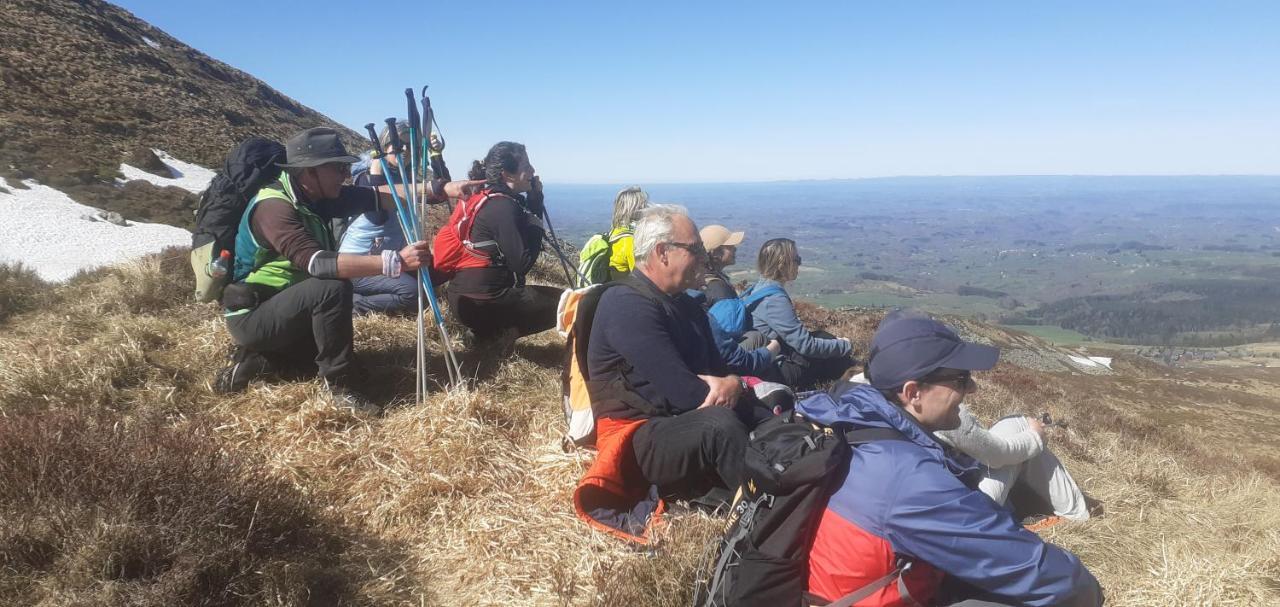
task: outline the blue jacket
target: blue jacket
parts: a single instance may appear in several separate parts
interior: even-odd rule
[[[345,253],[365,255],[370,254],[379,254],[384,250],[399,251],[406,246],[407,242],[395,213],[380,209],[362,214],[353,219],[347,228],[339,248],[339,253]],[[387,184],[388,180],[382,175],[373,175],[367,171],[367,159],[353,167],[353,184],[359,186],[378,186]],[[399,175],[393,167],[390,183],[399,183]]]
[[[1038,607],[1063,605],[1096,607],[1101,604],[1101,591],[1095,578],[1073,554],[1045,542],[1014,520],[1011,514],[975,488],[981,473],[974,459],[946,450],[908,415],[870,386],[862,385],[841,394],[837,400],[822,392],[798,402],[797,409],[816,422],[861,427],[893,428],[903,434],[907,440],[883,440],[855,446],[845,481],[831,497],[819,527],[810,556],[810,591],[832,600],[892,571],[897,558],[911,559],[914,568],[902,577],[914,599],[928,605],[944,573],[990,595],[991,600]],[[870,605],[905,605],[891,584]]]
[[[745,298],[750,291],[773,285],[779,288],[777,292],[767,295],[751,311],[753,328],[761,332],[769,339],[777,339],[804,357],[814,359],[827,359],[852,355],[852,348],[849,342],[837,339],[824,339],[815,337],[806,329],[798,318],[793,304],[788,295],[778,282],[762,278],[740,297]]]
[[[726,331],[716,320],[709,315],[708,322],[712,337],[730,373],[761,378],[772,376],[773,362],[773,354],[765,347],[749,350],[739,345],[739,337]],[[705,307],[710,298],[705,291],[689,290],[685,293],[701,306]]]

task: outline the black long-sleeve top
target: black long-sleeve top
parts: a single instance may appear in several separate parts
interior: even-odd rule
[[[707,317],[699,304],[683,293],[673,296],[661,292],[639,271],[626,280],[629,286],[612,286],[602,295],[594,317],[587,354],[589,374],[592,380],[605,382],[621,378],[639,395],[656,408],[678,414],[695,409],[703,403],[710,387],[696,375],[727,376],[729,372],[713,340]],[[597,416],[624,419],[644,418],[646,414],[620,402],[610,401],[595,411]],[[647,289],[648,295],[640,293],[637,288]]]
[[[492,266],[484,268],[468,268],[460,270],[452,280],[449,287],[451,293],[463,294],[473,298],[486,299],[500,296],[512,287],[523,286],[525,276],[533,267],[541,253],[544,234],[541,219],[529,212],[520,196],[508,194],[494,196],[487,201],[478,213],[472,227],[470,241],[475,242],[496,241],[497,257]]]

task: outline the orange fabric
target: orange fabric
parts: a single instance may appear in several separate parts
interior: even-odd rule
[[[619,505],[626,509],[639,503],[647,497],[649,486],[639,474],[631,447],[633,435],[646,420],[620,420],[605,418],[596,421],[596,438],[597,456],[575,490],[573,499],[576,514],[592,527],[616,537],[643,545],[654,543],[656,530],[661,524],[666,503],[659,499],[646,524],[643,533],[638,536],[604,523],[592,517],[590,512],[602,506]]]

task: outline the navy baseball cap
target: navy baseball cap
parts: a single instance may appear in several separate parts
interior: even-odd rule
[[[998,348],[964,341],[950,328],[922,313],[910,310],[899,310],[891,313],[881,322],[873,338],[867,366],[867,377],[873,387],[879,390],[892,390],[900,387],[908,381],[921,379],[939,368],[969,370],[989,370],[996,364],[999,354]]]

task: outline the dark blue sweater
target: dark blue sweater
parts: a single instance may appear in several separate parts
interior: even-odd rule
[[[698,304],[683,293],[673,296],[662,293],[640,272],[635,272],[623,285],[611,287],[602,295],[593,322],[587,353],[589,374],[593,381],[623,380],[637,394],[656,408],[676,415],[696,408],[706,399],[710,387],[696,375],[725,376],[729,373],[713,340],[706,314]],[[632,419],[648,417],[645,413],[617,402],[610,402],[596,408],[597,417]],[[646,289],[647,295],[636,290]]]

